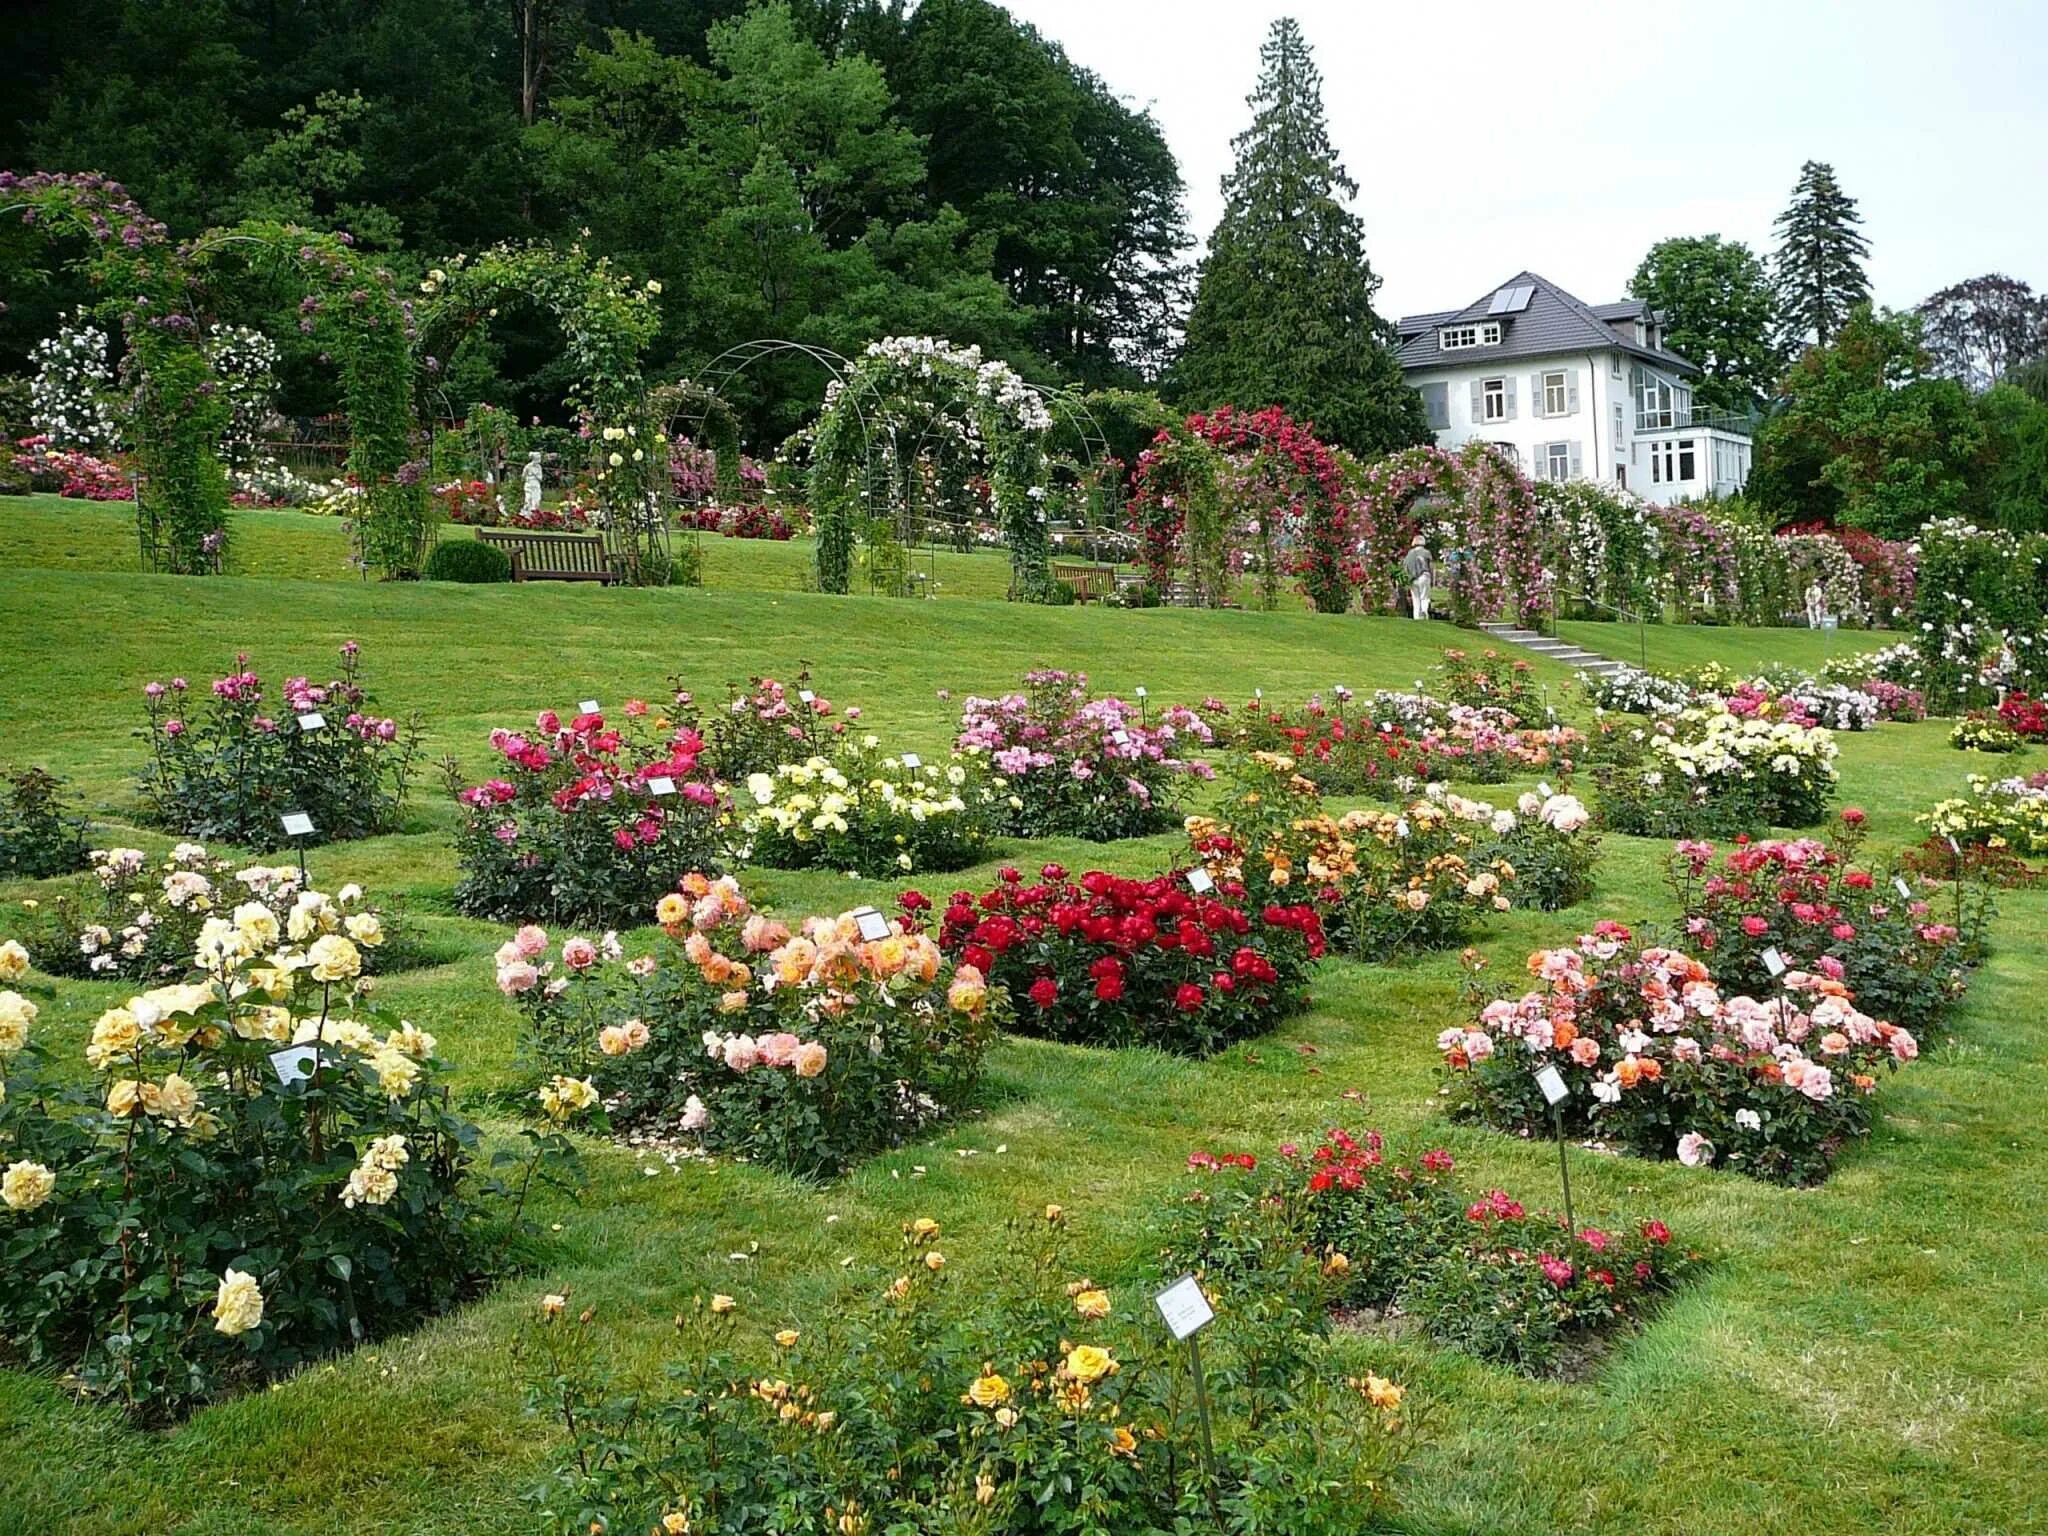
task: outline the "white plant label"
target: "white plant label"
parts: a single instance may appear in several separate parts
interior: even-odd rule
[[[1140,685],[1135,688],[1134,693],[1136,697],[1142,700],[1148,698],[1148,690],[1144,685]]]
[[[269,1054],[268,1059],[280,1083],[285,1086],[291,1086],[311,1077],[317,1063],[317,1049],[309,1044],[283,1049]]]
[[[1537,793],[1545,799],[1551,798],[1554,793],[1552,786],[1547,782],[1539,782],[1537,786]]]
[[[1960,859],[1961,855],[1961,850],[1958,842],[1953,836],[1949,836],[1946,840],[1949,847],[1952,853],[1956,858]]]
[[[651,778],[647,782],[647,789],[651,796],[658,797],[670,796],[676,793],[676,786],[672,778],[664,776]]]
[[[324,729],[327,723],[322,713],[314,711],[297,715],[297,725],[302,733],[313,733]]]
[[[1545,1064],[1535,1074],[1535,1079],[1549,1107],[1557,1107],[1570,1097],[1570,1091],[1557,1067],[1552,1064]]]
[[[881,913],[870,906],[855,910],[854,915],[861,938],[870,942],[887,939],[890,935],[889,920]]]
[[[594,699],[587,699],[580,702],[578,706],[579,712],[585,715],[596,715],[602,713],[600,702]]]
[[[313,822],[309,814],[301,812],[287,814],[281,818],[282,828],[287,835],[293,837],[311,836],[315,830]]]
[[[1895,877],[1894,886],[1902,900],[1910,901],[1914,898],[1911,888],[1903,877]]]
[[[1214,1319],[1215,1314],[1195,1277],[1187,1274],[1155,1296],[1155,1304],[1164,1322],[1176,1340],[1186,1340]]]
[[[1788,968],[1787,962],[1776,947],[1766,949],[1762,954],[1761,958],[1770,976],[1774,978],[1783,975]]]
[[[1198,868],[1190,870],[1187,876],[1187,882],[1191,890],[1198,894],[1207,894],[1215,890],[1215,883],[1206,870]]]
[[[910,770],[919,770],[923,767],[921,756],[915,753],[905,752],[901,757],[901,762],[903,767]]]
[[[801,702],[806,705],[810,705],[814,703],[816,697],[814,691],[807,689],[799,690],[798,697]]]

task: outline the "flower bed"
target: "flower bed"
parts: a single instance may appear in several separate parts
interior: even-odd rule
[[[532,1400],[559,1418],[567,1444],[537,1501],[557,1512],[546,1528],[562,1536],[589,1532],[817,1531],[846,1536],[948,1531],[986,1536],[1193,1531],[1345,1532],[1381,1528],[1394,1508],[1395,1471],[1418,1434],[1403,1386],[1376,1374],[1341,1377],[1317,1347],[1332,1283],[1313,1256],[1277,1249],[1239,1285],[1207,1280],[1217,1317],[1201,1334],[1208,1388],[1199,1428],[1180,1351],[1162,1332],[1150,1298],[1157,1281],[1099,1284],[1068,1257],[1064,1234],[1074,1218],[1056,1204],[1012,1223],[1010,1237],[953,1230],[926,1216],[904,1223],[899,1275],[887,1285],[813,1298],[814,1314],[760,1318],[744,1295],[701,1295],[677,1318],[677,1343],[665,1383],[644,1389],[614,1384],[598,1314],[557,1293],[543,1299],[526,1341]],[[1190,1449],[1205,1433],[1213,1440],[1213,1488]],[[757,1524],[752,1511],[790,1510],[789,1520]]]
[[[2023,692],[2012,692],[2000,701],[1997,710],[1997,718],[2022,739],[2029,742],[2040,742],[2048,739],[2048,702],[2034,698]]]
[[[565,722],[552,710],[540,712],[531,731],[494,730],[490,736],[499,774],[458,793],[466,815],[455,839],[461,871],[454,893],[458,910],[479,917],[602,922],[635,921],[691,870],[715,869],[722,850],[720,823],[727,797],[701,763],[704,740],[691,726],[658,726],[645,702],[628,700],[615,727],[603,713],[580,713]]]
[[[82,451],[55,448],[48,436],[38,435],[17,440],[20,451],[12,455],[13,468],[29,476],[33,490],[52,491],[63,497],[99,501],[132,501],[134,494],[132,477],[121,465]]]
[[[1806,1185],[1824,1177],[1842,1146],[1870,1129],[1879,1074],[1918,1055],[1913,1034],[1856,1010],[1844,984],[1825,975],[1788,969],[1777,998],[1725,995],[1701,961],[1670,948],[1641,945],[1623,924],[1602,921],[1570,947],[1533,952],[1527,963],[1537,989],[1485,1003],[1471,1026],[1445,1030],[1438,1040],[1455,1093],[1455,1112],[1507,1131],[1548,1135],[1553,1121],[1532,1074],[1542,1065],[1556,1066],[1572,1093],[1563,1108],[1566,1134],[1591,1136],[1640,1155],[1697,1166],[1723,1165],[1775,1182]]]
[[[897,921],[877,940],[863,939],[857,914],[807,918],[797,932],[754,911],[735,881],[692,874],[654,910],[676,952],[627,961],[613,938],[571,938],[560,946],[558,964],[545,931],[527,926],[497,953],[497,985],[522,1005],[533,1055],[556,1073],[593,1082],[615,1123],[810,1176],[828,1176],[917,1134],[962,1107],[978,1080],[981,1060],[1008,1006],[972,964],[948,964],[932,939]]]
[[[1769,997],[1775,984],[1764,956],[1774,949],[1786,965],[1843,983],[1860,1010],[1922,1033],[1939,1026],[1967,989],[1969,968],[1979,956],[1989,913],[1981,891],[1964,906],[1961,925],[1933,912],[1925,894],[1902,895],[1893,882],[1904,877],[1856,863],[1863,813],[1844,812],[1844,829],[1833,844],[1810,838],[1740,843],[1715,864],[1712,844],[1680,842],[1669,865],[1688,944],[1710,959],[1718,981],[1727,990]]]
[[[1952,839],[1966,847],[2007,850],[2022,856],[2048,855],[2048,771],[2024,777],[2014,776],[1995,781],[1984,775],[1970,775],[1966,781],[1967,795],[1941,801],[1930,811],[1915,818],[1937,839]]]
[[[954,893],[939,919],[938,942],[944,952],[1007,990],[1015,1002],[1017,1030],[1065,1042],[1102,1046],[1147,1045],[1185,1055],[1208,1055],[1239,1039],[1263,1033],[1305,1003],[1308,963],[1325,952],[1321,923],[1313,905],[1253,904],[1235,881],[1198,895],[1177,874],[1136,881],[1094,870],[1073,881],[1062,867],[1047,864],[1033,883],[1009,867],[990,891]],[[918,892],[904,897],[906,911],[918,915],[928,904]]]
[[[1435,1147],[1410,1160],[1393,1155],[1377,1131],[1355,1136],[1337,1128],[1312,1149],[1289,1143],[1263,1165],[1250,1155],[1196,1153],[1188,1159],[1193,1185],[1172,1208],[1165,1243],[1169,1267],[1200,1272],[1210,1284],[1230,1284],[1272,1249],[1308,1254],[1331,1280],[1334,1303],[1355,1319],[1412,1319],[1427,1335],[1485,1358],[1538,1374],[1565,1367],[1599,1337],[1635,1319],[1694,1270],[1702,1255],[1674,1243],[1664,1222],[1648,1219],[1570,1230],[1555,1214],[1532,1213],[1502,1190],[1459,1192],[1450,1153]]]
[[[1213,723],[1226,724],[1233,744],[1253,750],[1277,751],[1293,757],[1301,774],[1326,792],[1406,796],[1439,779],[1495,784],[1530,772],[1570,772],[1586,738],[1570,726],[1521,729],[1518,717],[1504,709],[1448,703],[1423,695],[1375,694],[1369,709],[1350,710],[1351,692],[1338,688],[1328,703],[1318,694],[1298,709],[1276,709],[1254,699],[1234,715],[1206,700],[1201,714]]]
[[[858,722],[863,712],[857,704],[841,708],[812,689],[809,669],[803,669],[789,685],[771,676],[752,676],[744,687],[731,686],[724,708],[706,710],[678,678],[672,680],[676,720],[695,727],[704,741],[707,763],[721,777],[735,784],[755,773],[832,754],[852,723]]]
[[[1026,675],[1024,692],[965,701],[955,746],[960,753],[986,756],[993,772],[1008,782],[1015,803],[1004,808],[998,831],[1019,836],[1068,835],[1103,841],[1141,835],[1170,827],[1193,782],[1213,777],[1207,762],[1181,754],[1212,744],[1212,730],[1196,712],[1182,707],[1164,708],[1156,722],[1147,723],[1147,711],[1113,697],[1091,698],[1085,674],[1043,669]]]
[[[868,734],[858,742],[846,741],[829,757],[818,756],[747,776],[743,830],[751,841],[752,861],[774,868],[824,867],[872,876],[963,868],[983,856],[1001,802],[1002,780],[990,780],[981,761],[956,755],[949,763],[908,765],[899,757],[882,753],[877,737]]]
[[[184,836],[274,848],[286,841],[280,818],[293,812],[309,815],[313,829],[299,840],[314,844],[360,838],[398,829],[419,745],[419,727],[375,714],[373,697],[362,680],[358,643],[349,640],[340,648],[341,674],[323,685],[301,676],[286,679],[271,707],[246,654],[237,657],[235,672],[213,681],[209,694],[196,698],[184,677],[145,685],[147,759],[138,776],[147,819]]]
[[[1723,835],[1775,825],[1798,827],[1818,823],[1837,784],[1837,750],[1832,733],[1823,728],[1737,716],[1716,705],[1694,707],[1636,728],[1603,721],[1592,746],[1604,822],[1615,831],[1640,835],[1673,837]]]
[[[303,946],[326,934],[343,934],[360,949],[366,974],[398,970],[413,953],[409,933],[391,911],[368,901],[357,884],[343,885],[331,899],[307,888],[297,865],[244,865],[212,854],[201,844],[181,843],[159,861],[133,847],[91,850],[92,875],[73,888],[37,900],[24,915],[23,930],[45,969],[56,975],[158,982],[184,974],[207,925],[232,912],[236,921],[265,927],[258,910],[269,914],[268,928]]]
[[[1949,744],[1956,749],[1992,754],[2009,754],[2021,751],[2025,744],[2021,734],[2000,718],[1979,712],[1958,721],[1949,734]]]
[[[1632,667],[1623,666],[1608,672],[1596,674],[1581,673],[1575,674],[1575,683],[1596,710],[1655,716],[1672,715],[1691,707],[1695,701],[1694,690],[1685,683]]]
[[[1499,708],[1521,718],[1535,718],[1543,711],[1532,665],[1525,658],[1508,656],[1489,647],[1476,658],[1460,648],[1446,648],[1442,660],[1434,670],[1438,692],[1449,701],[1467,706]]]
[[[14,1284],[0,1289],[0,1339],[25,1362],[63,1371],[71,1384],[157,1419],[230,1386],[257,1383],[406,1327],[471,1295],[490,1263],[469,1171],[479,1132],[450,1111],[433,1036],[371,1007],[361,986],[362,954],[343,932],[322,931],[307,943],[281,930],[270,907],[254,901],[204,923],[186,977],[102,1013],[83,1052],[91,1076],[58,1069],[31,1032],[37,1008],[14,992],[0,993],[0,1160],[7,1164],[0,1221]]]

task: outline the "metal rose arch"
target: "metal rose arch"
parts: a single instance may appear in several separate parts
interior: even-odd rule
[[[1354,486],[1358,524],[1357,552],[1364,605],[1369,612],[1391,611],[1397,598],[1396,564],[1414,535],[1421,534],[1446,577],[1456,619],[1465,623],[1496,618],[1535,619],[1549,604],[1551,579],[1544,566],[1538,510],[1532,484],[1504,454],[1485,442],[1473,441],[1454,452],[1429,445],[1402,450],[1359,469]]]

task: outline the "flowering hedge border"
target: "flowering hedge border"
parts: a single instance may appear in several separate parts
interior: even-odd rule
[[[1490,444],[1474,441],[1453,452],[1434,446],[1413,447],[1361,467],[1354,476],[1360,569],[1359,584],[1367,612],[1393,611],[1397,600],[1396,564],[1415,534],[1422,534],[1444,572],[1456,617],[1465,622],[1507,614],[1525,621],[1547,606],[1553,577],[1544,569],[1541,540],[1529,536],[1539,517],[1533,485],[1514,464]],[[1414,508],[1425,497],[1446,502],[1439,516],[1418,516]]]

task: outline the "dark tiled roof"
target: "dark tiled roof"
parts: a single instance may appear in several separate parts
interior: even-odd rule
[[[1614,347],[1647,361],[1681,373],[1698,372],[1694,365],[1677,354],[1640,345],[1615,329],[1609,320],[1632,320],[1644,311],[1639,300],[1593,308],[1538,275],[1525,271],[1503,282],[1463,309],[1404,317],[1398,324],[1403,339],[1399,355],[1405,370],[1550,356]],[[1504,326],[1500,345],[1443,352],[1437,342],[1440,327],[1456,323],[1481,323],[1498,319]],[[1489,314],[1496,291],[1525,285],[1534,289],[1528,306],[1517,314]]]

